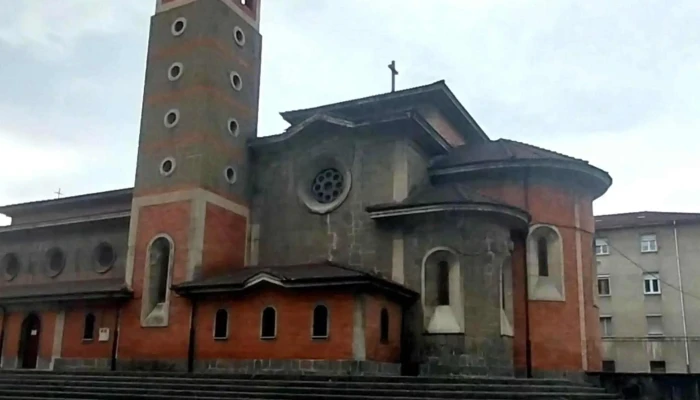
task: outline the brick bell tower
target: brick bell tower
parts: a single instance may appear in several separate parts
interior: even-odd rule
[[[246,141],[256,136],[261,58],[261,37],[259,33],[260,0],[159,0],[151,23],[135,184],[129,238],[126,283],[134,290],[134,300],[124,307],[121,315],[117,358],[120,365],[127,366],[143,362],[158,361],[183,366],[187,359],[191,307],[187,300],[169,290],[170,286],[198,277],[216,275],[245,265],[249,209],[248,159]]]

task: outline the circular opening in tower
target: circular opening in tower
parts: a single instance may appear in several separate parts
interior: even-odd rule
[[[64,269],[66,260],[63,251],[57,248],[53,248],[46,253],[48,272],[51,277],[56,276],[60,274]]]
[[[236,90],[239,91],[241,90],[243,82],[241,77],[237,72],[233,71],[230,75],[230,79],[232,87]]]
[[[171,65],[168,70],[168,79],[171,81],[175,81],[179,79],[182,75],[183,71],[183,64],[179,62],[176,62]]]
[[[228,129],[230,134],[237,137],[238,136],[240,127],[238,121],[234,118],[230,118],[228,121]]]
[[[236,170],[231,166],[225,167],[224,174],[226,181],[230,183],[230,184],[234,184],[235,183],[237,179],[237,175]]]
[[[114,250],[113,246],[108,243],[100,243],[95,250],[95,259],[97,264],[97,268],[98,272],[104,272],[112,267],[116,259],[116,254]]]
[[[160,171],[161,175],[165,176],[169,176],[174,172],[176,165],[175,161],[172,157],[168,157],[162,161],[160,167]]]
[[[338,199],[343,192],[345,187],[343,174],[334,168],[327,168],[318,173],[314,179],[311,186],[311,193],[316,201],[322,204],[328,204],[333,202]]]
[[[179,36],[183,34],[187,26],[187,22],[186,18],[182,17],[177,19],[173,22],[173,23],[171,27],[171,33],[175,36]]]
[[[246,41],[246,37],[244,32],[240,27],[236,26],[233,33],[236,44],[242,47],[244,46]]]
[[[172,128],[176,126],[178,124],[180,115],[178,110],[174,109],[172,109],[167,112],[164,117],[164,125],[168,128]]]
[[[1,262],[2,266],[2,270],[5,276],[6,280],[10,281],[17,277],[19,273],[20,268],[20,264],[19,259],[15,253],[9,253],[3,257]]]

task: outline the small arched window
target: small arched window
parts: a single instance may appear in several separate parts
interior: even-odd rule
[[[267,307],[262,311],[261,322],[261,339],[274,339],[276,336],[276,310],[272,307]]]
[[[314,308],[313,314],[312,331],[312,338],[327,338],[328,336],[329,325],[328,310],[324,305],[319,305]]]
[[[437,276],[437,290],[438,304],[436,304],[440,306],[445,305],[450,305],[449,280],[449,263],[444,260],[439,262],[438,261],[437,269],[438,267]]]
[[[228,338],[228,313],[225,309],[220,309],[215,313],[214,330],[214,339],[222,340]]]
[[[382,308],[380,315],[380,343],[388,343],[389,339],[389,314],[386,308]]]
[[[544,277],[550,276],[549,275],[548,245],[547,238],[545,237],[540,237],[537,241],[537,248],[538,270],[538,275]]]
[[[84,322],[83,341],[90,341],[94,340],[95,332],[95,325],[96,319],[94,314],[88,313],[85,317]]]

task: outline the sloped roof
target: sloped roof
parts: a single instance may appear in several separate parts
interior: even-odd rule
[[[285,288],[334,287],[342,286],[351,287],[371,287],[387,294],[391,294],[406,299],[411,299],[418,295],[415,292],[399,284],[377,275],[328,261],[323,262],[293,265],[267,266],[253,266],[236,269],[229,274],[185,282],[172,288],[182,295],[200,295],[218,293],[237,294],[251,289],[257,284],[263,282],[272,283]]]
[[[601,215],[595,217],[595,226],[597,231],[604,230],[655,226],[672,225],[674,221],[679,224],[690,223],[700,223],[700,213],[657,212],[647,211],[635,212],[615,214]]]
[[[434,160],[431,167],[435,168],[439,168],[496,161],[513,160],[553,160],[577,162],[587,164],[588,162],[559,153],[521,142],[505,139],[498,139],[498,140],[462,146],[455,148],[447,155]]]
[[[281,116],[288,122],[293,125],[297,124],[316,114],[325,114],[329,113],[340,117],[351,118],[371,115],[393,110],[397,111],[421,105],[428,104],[436,106],[456,128],[458,132],[466,138],[470,137],[488,141],[488,137],[459,101],[443,80],[431,84],[345,101],[304,109],[282,112]]]
[[[123,278],[116,279],[104,279],[64,282],[58,281],[45,284],[24,285],[20,284],[16,285],[10,284],[3,286],[0,292],[0,304],[2,305],[38,302],[61,301],[80,301],[106,299],[126,299],[131,298],[132,293],[127,287]]]
[[[483,195],[460,184],[439,184],[422,186],[413,191],[407,198],[400,202],[380,204],[369,206],[367,210],[373,218],[377,218],[410,214],[421,212],[454,211],[464,211],[500,213],[519,219],[525,223],[529,222],[530,216],[526,211],[503,202]]]
[[[122,189],[91,193],[81,195],[22,203],[4,206],[0,206],[0,214],[4,214],[11,217],[17,214],[31,212],[38,209],[69,207],[79,207],[84,204],[97,201],[116,202],[123,202],[127,205],[125,209],[130,209],[133,192],[133,188]]]

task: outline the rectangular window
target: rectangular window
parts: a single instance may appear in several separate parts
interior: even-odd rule
[[[647,330],[649,336],[662,336],[664,333],[662,316],[656,315],[650,315],[646,317],[647,323]]]
[[[609,255],[609,244],[608,239],[596,239],[595,242],[595,247],[596,255],[600,256],[601,255]]]
[[[616,372],[615,360],[603,360],[602,363],[602,371],[605,372],[609,372],[613,373]]]
[[[612,317],[608,316],[601,316],[600,319],[600,326],[602,337],[611,337],[613,334]]]
[[[650,372],[653,373],[665,373],[666,371],[666,365],[665,361],[650,361]]]
[[[648,295],[652,295],[661,294],[661,289],[659,277],[659,273],[644,273],[644,294]]]
[[[612,295],[611,294],[610,285],[610,277],[608,276],[598,276],[597,281],[598,279],[598,295],[603,297]]]
[[[644,253],[657,252],[658,247],[657,246],[657,240],[655,234],[650,234],[646,235],[641,235],[641,252]]]

